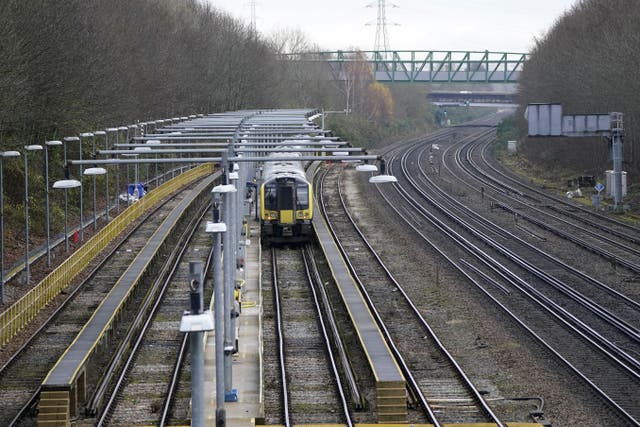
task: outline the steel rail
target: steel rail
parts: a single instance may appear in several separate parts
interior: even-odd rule
[[[331,346],[331,342],[326,324],[325,323],[320,300],[319,299],[314,284],[314,277],[317,287],[321,286],[320,276],[315,262],[308,246],[306,245],[300,249],[306,272],[308,281],[313,298],[316,311],[321,331],[329,359],[337,390],[340,397],[340,401],[342,406],[342,411],[348,427],[353,427],[354,423],[349,410],[349,405],[346,398],[346,395],[336,361]],[[332,317],[329,307],[326,307],[325,312],[328,317]]]
[[[402,286],[395,278],[356,223],[353,217],[347,208],[339,177],[338,186],[338,191],[341,204],[346,215],[354,229],[360,237],[367,248],[377,261],[395,287],[401,294],[411,309],[416,318],[421,324],[436,344],[440,351],[454,368],[457,374],[462,380],[464,385],[471,394],[487,417],[499,426],[504,427],[504,425],[490,407],[478,389],[473,383],[453,356],[446,348],[433,329],[422,315]],[[344,255],[349,256],[345,253]]]
[[[530,249],[537,252],[549,260],[570,271],[584,280],[604,290],[608,293],[616,297],[621,299],[626,303],[636,308],[640,309],[640,303],[632,299],[618,291],[608,286],[602,282],[563,262],[551,255],[543,251],[515,235],[509,233],[508,237],[509,239],[516,240]],[[434,187],[439,189],[442,194],[444,194],[440,187],[427,177],[429,181]],[[456,204],[462,208],[469,211],[467,207],[459,203]],[[533,206],[527,205],[527,207],[538,211],[538,209]],[[539,211],[545,215],[550,215],[543,211]],[[518,199],[510,198],[514,201]],[[518,214],[522,217],[522,213]],[[458,201],[452,200],[455,203]],[[487,196],[491,198],[493,196]]]
[[[640,228],[606,215],[603,215],[588,209],[578,204],[570,203],[564,199],[551,194],[546,193],[536,188],[525,183],[521,182],[498,169],[486,160],[486,150],[489,145],[485,145],[482,150],[482,156],[487,166],[497,174],[536,194],[552,200],[562,205],[575,209],[604,221],[615,224],[630,231],[633,231],[637,236],[640,232]],[[611,231],[612,234],[616,234],[618,237],[630,239],[630,236],[616,231],[606,227],[605,231]],[[640,244],[640,239],[636,238],[630,240],[631,242]],[[594,227],[598,227],[598,223],[591,221],[588,223]]]
[[[548,260],[571,272],[582,279],[601,288],[611,295],[636,308],[640,308],[640,303],[617,291],[596,279],[573,267],[558,259],[517,236],[503,229],[490,221],[485,222],[490,224],[502,234],[506,233],[509,240],[516,241],[534,252],[544,257]],[[637,328],[611,314],[605,309],[598,308],[594,302],[588,298],[564,283],[553,278],[541,269],[538,274],[544,280],[565,294],[573,294],[581,303],[584,307],[592,307],[595,313],[600,313],[599,316],[615,323],[629,336],[636,341],[640,340],[640,330]],[[419,166],[423,176],[432,186],[438,193],[447,198],[445,191],[429,178],[424,170]],[[448,203],[453,204],[458,209],[465,212],[470,215],[476,215],[469,208],[456,200],[448,198]],[[464,169],[464,165],[459,162],[459,166]],[[477,215],[471,218],[477,221]],[[456,159],[460,159],[459,158],[456,153]],[[573,242],[574,239],[567,239]],[[591,249],[590,245],[587,249]]]
[[[572,226],[576,226],[575,224],[563,218],[548,213],[533,205],[523,203],[522,201],[510,196],[509,192],[513,193],[517,192],[520,196],[534,199],[529,195],[523,193],[513,187],[499,181],[504,188],[509,189],[506,193],[491,183],[492,177],[482,170],[472,158],[472,152],[476,145],[472,147],[465,146],[466,150],[466,160],[472,168],[467,167],[465,163],[459,160],[459,165],[469,176],[505,194],[505,197],[520,204],[524,204],[527,208],[563,223]],[[640,273],[640,266],[627,261],[623,258],[609,251],[595,247],[586,241],[545,223],[534,219],[530,216],[523,213],[517,212],[521,217],[533,223],[567,239],[571,240],[575,243],[610,260],[615,262],[636,273]],[[640,250],[610,238],[606,235],[602,234],[598,234],[588,229],[581,228],[580,231],[589,235],[597,239],[622,249],[635,255],[640,257]],[[591,226],[621,238],[627,241],[636,242],[640,244],[640,240],[633,239],[628,236],[602,224],[596,223],[585,218],[573,216],[576,219]],[[508,206],[496,200],[498,206],[504,209],[515,213],[515,209]],[[564,213],[555,208],[549,206],[545,206],[559,213]],[[476,171],[482,178],[479,177],[472,172],[471,168]],[[541,205],[543,200],[537,200]],[[456,158],[460,158],[457,151]],[[464,182],[468,185],[471,186],[468,182]],[[467,145],[473,144],[473,141]]]
[[[353,405],[355,410],[361,410],[364,406],[364,397],[362,397],[345,348],[341,338],[335,317],[332,314],[331,305],[314,257],[308,256],[309,261],[311,265],[317,287],[317,292],[320,294],[320,298],[327,314],[327,319],[333,340],[334,345],[339,355],[342,369],[348,383]],[[311,251],[308,245],[306,250]]]
[[[102,262],[91,270],[85,280],[73,289],[55,310],[29,338],[14,353],[11,357],[0,369],[0,378],[4,375],[6,370],[25,352],[36,338],[44,332],[46,328],[50,326],[53,321],[82,290],[85,284],[89,282],[110,259],[121,249],[122,243],[120,243],[107,252]],[[164,205],[176,196],[173,196],[149,211],[142,217],[140,217],[138,223],[123,235],[123,243],[132,236],[145,222],[149,218],[165,206]],[[17,425],[20,420],[25,416],[26,411],[36,403],[40,392],[41,386],[38,387],[30,398],[9,424],[10,427]]]
[[[193,237],[198,229],[195,225],[202,220],[207,212],[208,206],[205,204],[198,213],[194,215],[182,234],[178,237],[176,245],[172,251],[166,258],[153,284],[147,293],[146,299],[139,307],[139,312],[129,328],[107,370],[103,376],[88,406],[89,413],[99,413],[97,425],[101,426],[108,422],[112,412],[115,408],[115,404],[137,355],[138,350],[149,328],[154,320],[157,311],[161,304],[163,297],[175,274]],[[102,405],[103,398],[109,392],[109,397],[106,403]],[[115,384],[111,390],[110,385],[115,379]],[[127,357],[123,364],[122,357]]]
[[[622,416],[635,425],[640,426],[640,422],[631,415],[603,390],[573,364],[563,356],[534,331],[508,308],[487,291],[474,279],[454,260],[400,213],[399,209],[379,187],[378,191],[390,207],[399,214],[408,225],[431,246],[446,259],[497,305],[521,326],[532,336],[567,366],[571,370],[597,392],[598,395],[602,398]],[[469,242],[463,237],[455,232],[448,226],[427,211],[398,184],[392,185],[403,199],[421,213],[423,217],[448,236],[458,245],[473,256],[479,259],[483,259],[481,250]],[[564,319],[556,315],[550,308],[530,297],[536,303],[583,339],[602,351],[603,349],[587,337]],[[390,171],[393,171],[393,163],[389,162]]]
[[[640,423],[636,421],[628,414],[612,399],[575,366],[554,348],[506,306],[490,293],[455,260],[450,255],[445,252],[419,228],[405,217],[395,203],[391,201],[387,195],[378,187],[377,191],[391,209],[395,211],[411,229],[435,251],[447,261],[492,302],[541,345],[590,386],[604,399],[623,414],[625,418],[630,419],[636,423],[634,425],[640,426]],[[408,203],[412,205],[413,201],[409,196],[398,191],[399,195]],[[538,415],[532,415],[535,421],[538,421]]]
[[[274,303],[276,314],[276,325],[278,345],[278,353],[280,365],[280,370],[282,385],[282,398],[284,423],[285,427],[291,427],[287,382],[286,373],[284,349],[284,338],[282,316],[280,300],[280,296],[278,288],[278,280],[277,265],[276,250],[272,247],[271,253],[272,257],[272,272],[274,296]]]
[[[406,178],[420,195],[443,214],[477,238],[513,262],[557,289],[568,289],[567,285],[554,278],[519,255],[485,234],[480,232],[426,193],[410,174],[407,167],[409,155],[409,150],[402,156],[402,164],[403,172]],[[535,288],[531,287],[523,281],[523,285],[528,287],[537,299],[544,300],[549,306],[553,307],[567,319],[595,340],[614,353],[633,365],[640,371],[640,362],[616,345],[605,338],[579,318]],[[625,323],[620,319],[603,309],[597,308],[594,313],[613,326],[626,334],[638,335],[633,327]],[[512,273],[486,253],[482,252],[486,258],[508,274]],[[459,202],[446,195],[442,189],[438,187],[438,192],[452,205],[461,205]],[[595,306],[586,304],[586,308],[591,311]],[[616,357],[616,362],[630,369]],[[581,303],[585,301],[575,300]],[[464,209],[469,209],[464,205]]]

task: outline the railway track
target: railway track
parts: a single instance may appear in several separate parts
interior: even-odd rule
[[[331,345],[331,341],[322,314],[326,309],[322,308],[316,291],[307,248],[291,249],[272,249],[270,253],[274,308],[273,314],[275,334],[274,340],[277,344],[278,366],[265,366],[266,386],[279,384],[279,393],[266,393],[265,411],[286,426],[295,424],[344,423],[353,425],[347,395]],[[270,341],[265,324],[265,343]]]
[[[513,234],[496,223],[486,219],[481,222],[486,231],[473,231],[471,226],[462,227],[467,231],[471,230],[474,235],[525,270],[527,274],[535,276],[531,280],[539,280],[547,286],[537,286],[534,293],[548,301],[552,297],[555,302],[548,303],[562,313],[567,313],[562,307],[574,307],[572,311],[576,315],[566,314],[567,318],[605,345],[611,347],[608,343],[591,333],[590,329],[595,328],[602,331],[621,346],[631,352],[637,351],[637,340],[640,336],[639,331],[634,325],[638,320],[638,304],[605,284],[573,267]],[[433,206],[450,216],[458,215],[458,224],[469,224],[480,221],[476,212],[456,201],[450,199],[446,192],[425,173],[425,169],[421,166],[414,176],[413,187],[430,188],[434,191],[433,195],[425,195]],[[624,352],[611,348],[621,357],[633,365],[637,365],[637,361]],[[588,326],[574,318],[594,318]],[[405,154],[406,158],[416,154]],[[557,271],[559,266],[563,271]]]
[[[483,169],[488,168],[492,172],[496,170],[487,157],[487,147],[491,139],[488,138],[484,141],[471,141],[457,148],[454,155],[445,157],[455,157],[455,162],[450,167],[464,172],[471,180],[464,180],[465,185],[476,191],[484,188],[492,190],[487,192],[487,198],[493,201],[496,206],[532,224],[536,227],[554,234],[627,269],[634,274],[640,273],[640,228],[615,220],[609,223],[603,215],[568,202],[551,195],[545,195],[540,191],[528,185],[516,185],[513,178],[509,178],[505,173],[499,181]],[[512,179],[510,185],[505,179]],[[445,167],[449,169],[449,165],[445,162]],[[473,181],[479,183],[474,186]]]
[[[450,423],[493,422],[500,426],[504,425],[493,412],[478,389],[443,345],[403,288],[382,262],[355,223],[346,205],[341,189],[339,167],[335,167],[322,178],[322,197],[323,211],[355,276],[361,284],[361,288],[380,323],[411,387],[414,400],[423,408],[424,416],[411,422],[430,422],[437,426]]]
[[[179,324],[183,313],[190,305],[187,288],[190,261],[202,261],[206,272],[211,259],[211,237],[205,233],[207,209],[203,209],[187,226],[182,236],[176,238],[177,246],[167,260],[154,286],[159,289],[150,298],[150,307],[143,310],[144,322],[139,331],[132,335],[129,344],[132,350],[122,368],[105,378],[105,403],[97,420],[97,425],[163,425],[188,423],[190,384],[188,380],[179,381],[176,387],[171,388],[172,378],[185,378],[184,369],[189,366],[186,356],[186,334],[179,332]],[[205,286],[205,302],[211,298],[211,286]],[[178,397],[177,389],[186,390]]]
[[[151,213],[93,270],[85,280],[70,291],[66,300],[32,337],[0,370],[0,425],[12,425],[28,413],[36,401],[40,385],[46,375],[91,316],[104,297],[109,291],[125,266],[131,262],[145,245],[149,237],[162,221],[167,212],[177,205],[182,198],[179,194]]]
[[[637,356],[633,350],[637,344],[633,319],[635,309],[622,302],[625,312],[623,316],[614,315],[605,321],[607,309],[586,300],[553,276],[566,273],[556,265],[551,268],[548,264],[536,267],[540,260],[527,262],[520,254],[525,250],[520,246],[516,248],[508,230],[499,228],[482,217],[482,213],[461,207],[457,199],[466,192],[453,184],[455,178],[448,175],[442,178],[443,185],[428,176],[426,161],[422,160],[423,171],[417,170],[421,160],[427,157],[415,148],[413,153],[394,154],[389,168],[401,178],[396,192],[384,191],[383,195],[390,205],[431,245],[439,251],[503,310],[530,333],[597,393],[607,406],[615,409],[622,422],[637,426],[639,409],[630,390],[638,390]],[[588,304],[600,314],[585,311]],[[452,197],[448,194],[452,188],[456,197]],[[538,288],[545,288],[545,293],[538,292]],[[541,280],[545,285],[532,284]],[[621,329],[613,325],[621,322]],[[456,242],[457,248],[452,248],[452,242]],[[550,286],[553,281],[557,287]]]

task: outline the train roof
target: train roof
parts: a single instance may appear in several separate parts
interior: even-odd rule
[[[306,180],[303,164],[298,158],[301,157],[301,152],[286,152],[270,153],[268,157],[289,158],[291,160],[279,160],[271,162],[265,162],[263,169],[263,181],[266,182],[274,178],[281,177],[293,178],[298,177]]]

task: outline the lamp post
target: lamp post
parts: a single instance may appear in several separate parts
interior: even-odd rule
[[[108,222],[109,220],[109,198],[108,183],[109,179],[108,174],[108,169],[105,169],[105,221]],[[108,137],[106,131],[94,131],[94,136],[103,136],[105,141],[105,149],[108,149]],[[93,155],[95,159],[96,152],[95,147],[95,143],[93,149]]]
[[[220,221],[220,215],[221,193],[225,193],[236,189],[232,186],[228,185],[218,185],[212,189],[212,200],[213,222],[207,223],[206,230],[207,233],[213,233],[213,276],[214,298],[214,330],[219,331],[224,331],[224,283],[221,276],[222,263],[221,244],[221,234],[227,231],[226,223]],[[225,364],[224,333],[216,333],[215,337],[216,407],[216,426],[220,427],[224,427],[226,423],[225,400]]]
[[[30,280],[29,257],[29,211],[28,188],[28,151],[38,151],[43,149],[42,145],[29,145],[24,147],[25,150],[24,155],[24,173],[25,195],[25,266],[25,284],[29,285]]]
[[[65,195],[65,242],[66,252],[69,252],[68,235],[68,212],[67,195],[68,189],[73,188],[81,187],[81,182],[73,179],[69,179],[68,174],[68,167],[65,170],[65,177],[66,179],[54,182],[53,187],[55,189],[64,189]]]
[[[119,182],[120,166],[119,163],[116,167],[116,210],[119,215],[119,207],[120,193]],[[119,136],[121,131],[127,131],[127,127],[122,126],[117,128],[116,137],[116,145],[120,144],[119,143]],[[127,172],[128,170],[128,164],[127,166]]]
[[[66,142],[75,142],[79,141],[79,138],[74,136],[75,137],[63,137],[63,150],[65,173],[65,178],[69,177],[69,168],[67,156],[67,149]],[[68,194],[66,189],[64,194],[65,204],[65,250],[68,254],[69,251],[68,234],[67,214],[68,208]]]
[[[224,220],[227,225],[227,229],[224,233],[224,310],[224,343],[223,347],[224,351],[224,389],[225,401],[233,401],[237,399],[237,395],[232,388],[232,358],[234,347],[232,325],[232,311],[234,311],[235,264],[235,260],[233,239],[234,229],[233,225],[234,221],[232,205],[234,198],[234,193],[238,191],[233,184],[227,184],[216,187],[220,193],[224,193],[224,199],[223,203],[224,211]]]
[[[84,241],[83,234],[84,227],[83,214],[83,188],[84,187],[80,186],[80,242]],[[83,138],[87,138],[92,137],[95,146],[95,138],[93,133],[88,132],[86,133],[81,133],[79,140],[79,160],[82,160],[82,154],[83,156],[82,147],[82,142]],[[80,171],[79,169],[80,182],[82,183],[83,172],[83,168],[82,164],[79,165]]]
[[[20,157],[20,153],[17,151],[6,151],[0,153],[0,304],[4,304],[4,231],[3,208],[3,162],[4,158],[13,158]]]
[[[134,150],[136,153],[136,159],[138,158],[137,154],[140,154],[151,151],[151,147],[135,147]],[[140,162],[136,161],[135,168],[135,181],[136,187],[139,183],[139,163]],[[146,178],[148,181],[148,163],[147,166],[147,174]]]
[[[158,160],[158,156],[156,153],[155,158],[156,159],[155,166],[155,173],[154,184],[154,188],[158,188],[158,165],[157,158]],[[153,148],[158,148],[158,147],[161,143],[161,141],[157,140],[147,140],[146,144],[154,146]]]
[[[103,175],[107,172],[105,168],[97,167],[93,167],[85,170],[83,175],[92,176],[93,178],[93,216],[94,230],[97,230],[97,226],[96,203],[96,175]]]
[[[106,182],[106,186],[105,190],[106,192],[106,210],[107,222],[109,219],[109,210],[110,206],[109,195],[109,178],[108,171],[107,169]],[[115,133],[116,139],[116,144],[117,142],[118,128],[112,127],[106,129],[105,142],[105,150],[109,150],[109,132]],[[118,185],[117,180],[117,168],[116,171],[116,204],[118,195],[117,190]]]
[[[127,182],[126,186],[127,190],[126,189],[127,199],[127,206],[131,205],[130,204],[130,197],[128,191],[129,185],[131,184],[130,181],[130,174],[129,165],[127,162],[126,167],[126,178]],[[129,157],[137,157],[138,155],[139,154],[133,152],[131,153],[122,154],[122,156]],[[135,170],[135,178],[137,182],[137,167]]]
[[[62,145],[62,142],[58,140],[52,141],[46,141],[45,144],[45,202],[46,214],[45,212],[46,220],[46,240],[47,262],[48,268],[51,264],[51,258],[50,235],[50,215],[49,192],[49,166],[48,151],[48,147],[53,146],[58,146]]]

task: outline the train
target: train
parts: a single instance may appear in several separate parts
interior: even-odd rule
[[[307,180],[304,168],[304,164],[299,158],[303,155],[299,152],[285,152],[272,153],[268,156],[281,159],[277,161],[269,161],[264,163],[259,196],[260,201],[261,234],[263,242],[270,244],[278,244],[303,243],[309,241],[312,235],[313,205],[313,185]]]

